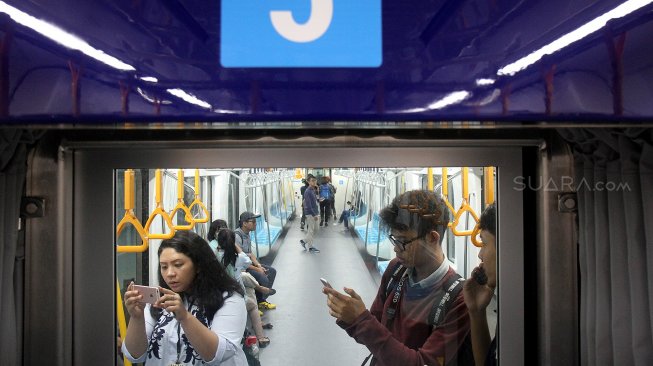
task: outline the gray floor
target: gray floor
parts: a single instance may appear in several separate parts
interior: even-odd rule
[[[350,338],[347,333],[335,324],[335,319],[329,315],[326,304],[326,297],[321,291],[322,287],[319,277],[327,279],[334,288],[341,290],[345,286],[353,288],[363,299],[368,309],[376,293],[377,284],[366,267],[356,247],[355,239],[349,231],[343,231],[343,224],[319,228],[314,245],[322,251],[318,255],[304,252],[299,242],[305,233],[299,229],[299,220],[296,219],[286,236],[272,265],[278,272],[274,287],[278,292],[267,300],[277,305],[277,309],[265,311],[263,322],[271,322],[275,327],[271,330],[263,330],[272,341],[267,348],[261,350],[260,361],[263,366],[294,365],[330,366],[337,365],[359,365],[368,354],[367,349]]]

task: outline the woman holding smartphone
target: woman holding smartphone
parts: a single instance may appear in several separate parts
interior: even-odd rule
[[[131,283],[125,294],[125,303],[130,316],[127,332],[122,348],[124,354],[131,362],[144,362],[148,365],[209,365],[246,366],[247,362],[240,344],[246,323],[246,314],[242,288],[225,270],[220,264],[206,241],[192,231],[178,231],[173,238],[162,241],[158,251],[160,267],[159,278],[161,298],[152,305],[143,303],[143,297]]]
[[[488,206],[483,212],[480,218],[480,234],[483,245],[479,253],[481,264],[472,271],[472,276],[465,281],[463,288],[464,299],[469,311],[471,326],[472,347],[476,366],[488,366],[497,364],[497,336],[492,340],[487,319],[486,310],[492,299],[497,284],[496,267],[496,208],[494,204]]]

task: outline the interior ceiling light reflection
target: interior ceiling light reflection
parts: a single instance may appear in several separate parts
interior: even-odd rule
[[[72,34],[65,31],[57,26],[36,18],[9,5],[0,0],[0,12],[9,15],[11,19],[17,23],[29,28],[49,39],[68,48],[77,50],[92,58],[116,69],[124,71],[135,71],[134,67],[121,61],[114,57],[107,54],[103,51],[90,46],[87,42]]]

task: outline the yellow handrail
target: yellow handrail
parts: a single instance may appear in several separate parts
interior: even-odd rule
[[[116,280],[116,305],[117,317],[119,328],[120,337],[122,341],[124,341],[126,334],[127,329],[121,292],[120,293],[120,288],[118,280]],[[132,366],[131,362],[123,355],[124,361],[124,366]]]
[[[478,225],[479,219],[477,215],[474,211],[472,207],[468,203],[468,198],[469,194],[468,187],[468,181],[469,167],[462,167],[462,190],[463,192],[462,203],[459,209],[455,213],[453,222],[450,226],[453,234],[457,236],[464,236],[473,235],[474,229],[470,230],[460,231],[456,230],[460,219],[465,212],[470,213],[474,219],[477,227]]]
[[[494,197],[494,167],[485,167],[484,176],[484,186],[486,190],[485,199],[485,204],[486,206],[494,203],[495,198]]]
[[[442,195],[445,203],[451,212],[455,215],[456,211],[450,203],[449,204],[448,197],[448,169],[443,167],[442,170]],[[449,223],[448,226],[451,227],[451,223]]]
[[[189,207],[189,211],[191,211],[195,205],[199,206],[201,210],[204,214],[204,218],[193,218],[194,222],[199,223],[204,223],[208,222],[210,216],[206,207],[200,199],[200,186],[199,169],[195,169],[195,198]]]
[[[185,215],[185,220],[190,224],[186,225],[172,225],[173,229],[178,230],[191,230],[194,226],[195,222],[189,209],[184,202],[184,174],[183,169],[179,169],[177,176],[177,192],[178,202],[175,208],[171,211],[170,217],[175,217],[175,216],[179,210],[183,211]]]
[[[428,168],[427,169],[427,185],[428,191],[433,191],[434,187],[433,176],[432,168],[430,167]]]
[[[127,169],[124,174],[124,185],[125,197],[124,202],[125,214],[122,219],[118,224],[116,228],[116,241],[127,223],[131,223],[143,241],[141,245],[117,245],[116,247],[118,252],[128,252],[132,253],[139,252],[144,252],[148,247],[148,236],[146,231],[134,213],[134,171],[131,169]]]
[[[163,209],[162,203],[162,173],[160,169],[157,169],[155,173],[155,200],[156,206],[150,215],[147,221],[145,226],[145,230],[148,234],[148,237],[154,239],[168,239],[174,237],[175,231],[170,215]],[[170,229],[170,232],[168,234],[162,233],[151,233],[150,228],[152,224],[154,219],[157,215],[161,215],[167,225]]]

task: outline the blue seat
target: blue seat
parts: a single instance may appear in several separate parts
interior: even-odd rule
[[[268,227],[262,216],[257,219],[257,226],[256,230],[253,234],[252,240],[256,242],[256,244],[260,246],[263,245],[272,246],[276,241],[279,237],[282,231],[281,227],[270,225],[269,230],[270,234],[268,238]]]

